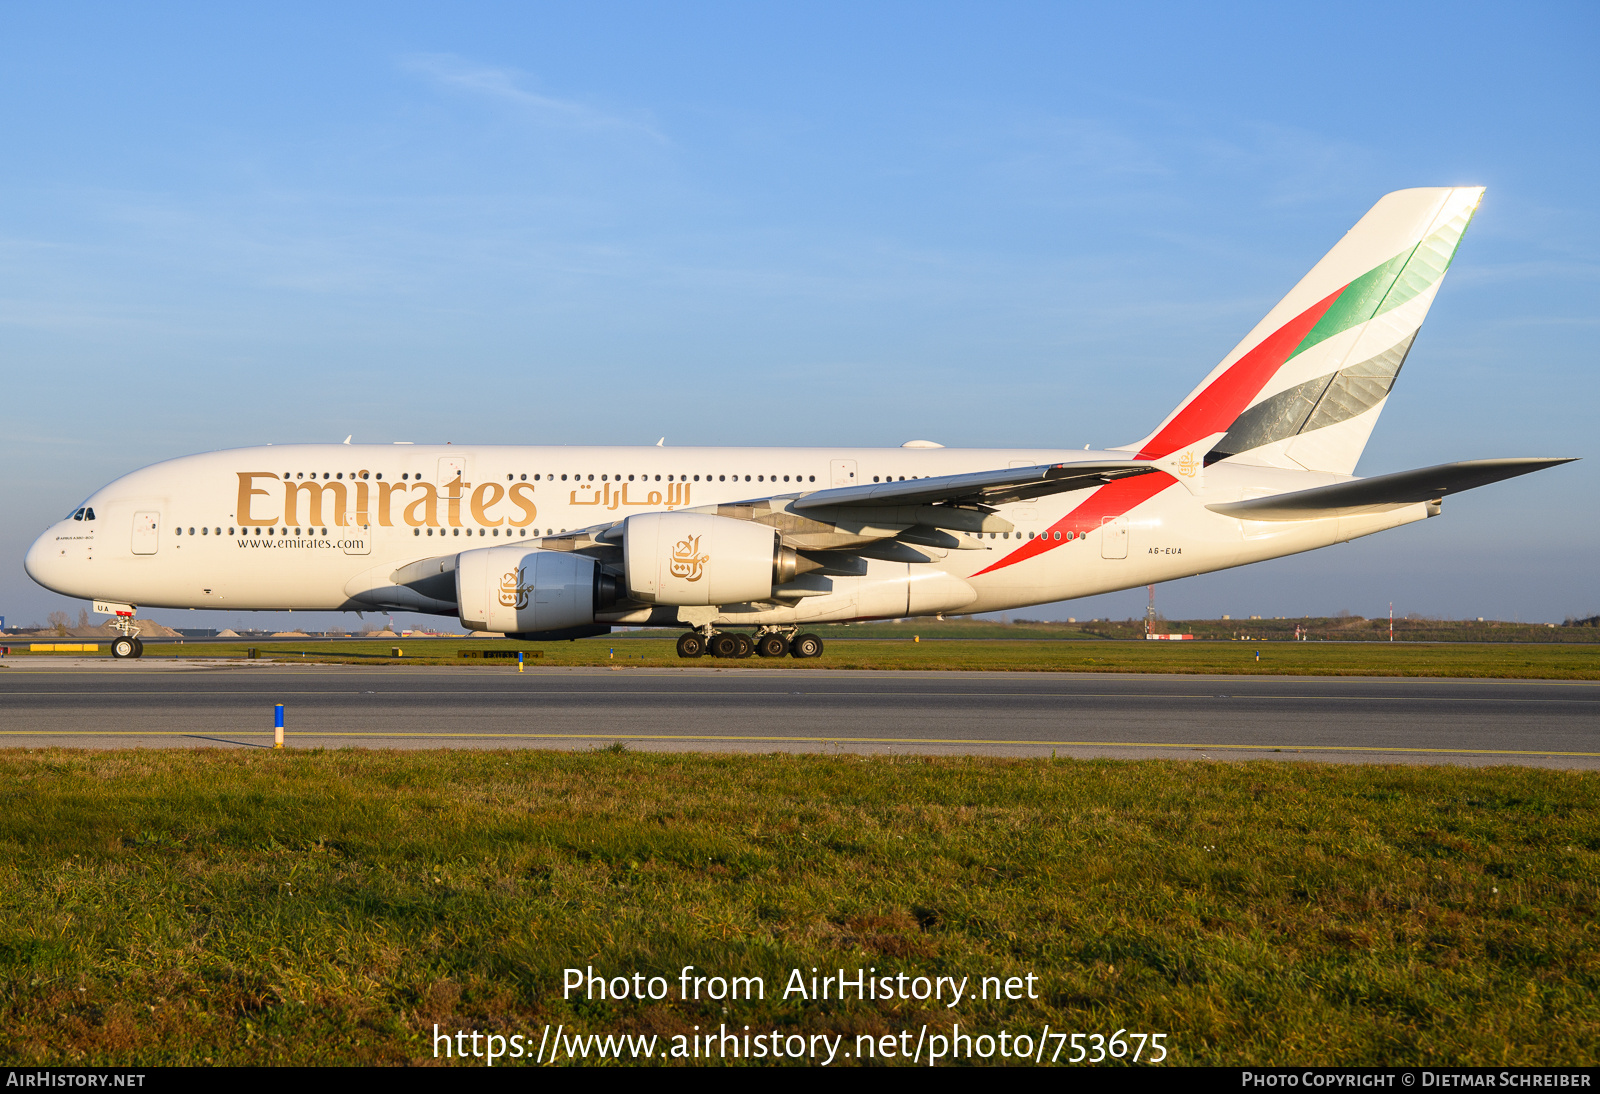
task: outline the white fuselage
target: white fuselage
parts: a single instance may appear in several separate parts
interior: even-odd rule
[[[115,480],[82,503],[95,519],[65,519],[47,530],[27,553],[27,570],[39,584],[65,595],[149,607],[243,610],[371,610],[352,598],[414,561],[606,524],[643,512],[688,509],[832,488],[1091,458],[1096,453],[1043,449],[538,447],[534,446],[288,445],[213,452],[162,462]],[[918,548],[928,562],[870,561],[868,574],[838,582],[838,591],[723,618],[722,622],[789,623],[902,616],[926,608],[971,613],[1024,607],[1164,581],[1318,548],[1425,518],[1427,504],[1406,505],[1387,512],[1299,521],[1248,521],[1211,512],[1206,505],[1320,486],[1348,477],[1222,462],[1205,469],[1197,486],[1157,472],[1126,511],[1097,514],[1075,534],[1059,535],[1063,520],[1085,508],[1093,489],[1055,495],[1000,507],[1012,532],[978,534],[979,549]],[[958,577],[978,595],[960,606],[872,592],[905,585],[908,573]],[[615,616],[615,622],[643,621],[638,612]]]

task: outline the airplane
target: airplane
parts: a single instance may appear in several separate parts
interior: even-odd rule
[[[35,582],[115,616],[114,657],[141,655],[134,606],[263,611],[410,611],[457,617],[465,628],[537,643],[604,634],[616,626],[677,627],[680,657],[819,657],[824,643],[805,628],[818,623],[991,612],[1106,593],[1313,550],[1439,515],[1444,496],[1570,461],[1563,458],[1478,459],[1364,478],[1352,474],[1484,191],[1463,187],[1409,189],[1385,195],[1149,435],[1107,450],[957,449],[918,439],[896,448],[629,447],[295,444],[218,451],[159,462],[99,489],[31,545],[24,566]]]

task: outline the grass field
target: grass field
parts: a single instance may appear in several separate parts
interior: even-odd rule
[[[672,1036],[726,1024],[791,1034],[873,1035],[961,1023],[968,1032],[1166,1032],[1171,1063],[1596,1064],[1599,1043],[1600,775],[1546,770],[1139,762],[594,753],[83,752],[0,752],[0,1059],[13,1064],[432,1062],[432,1026],[531,1036],[558,1022],[568,1031]],[[779,1000],[790,969],[1038,978],[1038,1000],[936,1003]],[[660,975],[677,989],[679,969],[765,978],[764,1002],[587,1002],[561,999],[563,968],[591,966],[608,974]]]
[[[500,640],[431,638],[370,641],[285,640],[256,643],[263,659],[300,662],[396,663],[390,651],[401,648],[404,663],[473,665],[487,671],[516,671],[505,660],[460,660],[460,650],[523,649],[541,653],[528,667],[592,665],[635,667],[693,666],[724,669],[887,669],[1403,676],[1600,679],[1600,645],[1481,643],[1201,643],[961,639],[917,642],[830,635],[821,659],[678,659],[672,639],[661,638],[609,638],[529,645]],[[146,657],[241,658],[248,647],[241,643],[146,644]],[[15,654],[6,663],[21,665],[53,654]]]

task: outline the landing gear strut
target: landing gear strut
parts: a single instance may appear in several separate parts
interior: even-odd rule
[[[121,631],[121,636],[113,641],[111,647],[112,656],[116,659],[137,659],[143,655],[143,644],[138,635],[139,631],[131,615],[117,614],[110,621],[112,626]]]

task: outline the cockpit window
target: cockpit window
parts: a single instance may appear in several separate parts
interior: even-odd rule
[[[70,519],[80,521],[84,519],[85,515],[85,508],[80,508],[70,515]]]
[[[96,519],[94,511],[91,506],[84,509],[84,519],[88,521],[93,521]]]

